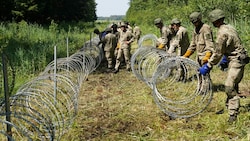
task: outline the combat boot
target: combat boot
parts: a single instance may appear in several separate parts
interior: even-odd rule
[[[230,115],[228,121],[230,124],[231,124],[237,120],[237,115]]]
[[[119,69],[115,69],[114,68],[113,73],[115,73],[115,74],[119,72]]]

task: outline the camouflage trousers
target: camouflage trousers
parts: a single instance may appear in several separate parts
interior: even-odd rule
[[[111,49],[111,51],[105,51],[105,57],[107,61],[108,65],[108,67],[109,69],[113,67],[113,59],[114,53]]]
[[[120,66],[122,59],[123,55],[125,60],[126,65],[126,69],[130,69],[131,68],[130,59],[131,56],[130,49],[128,48],[121,49],[121,47],[118,51],[116,61],[115,69],[118,70]]]
[[[229,116],[230,115],[237,115],[240,105],[240,99],[238,95],[239,91],[239,84],[243,77],[244,71],[244,65],[235,67],[233,66],[229,66],[228,73],[225,83],[225,91],[227,95],[227,99],[226,103],[228,107]]]

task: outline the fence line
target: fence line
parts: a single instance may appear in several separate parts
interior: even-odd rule
[[[102,49],[98,46],[99,38],[96,37],[86,42],[80,50],[68,57],[56,59],[47,65],[44,71],[40,73],[37,77],[21,86],[14,95],[10,97],[10,113],[4,112],[5,104],[0,105],[0,138],[8,138],[8,140],[60,140],[61,136],[69,129],[73,122],[78,110],[78,98],[80,89],[83,82],[87,79],[88,75],[98,67],[103,57]],[[12,128],[11,133],[7,133],[6,127],[9,124]],[[6,115],[10,115],[11,123],[5,120]]]

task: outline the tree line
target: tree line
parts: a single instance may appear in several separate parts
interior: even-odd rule
[[[204,16],[204,19],[207,20],[205,15],[208,15],[209,12],[216,8],[219,8],[225,11],[227,18],[232,21],[242,19],[246,21],[250,18],[250,0],[205,0],[207,1],[201,0],[130,0],[129,2],[130,6],[126,14],[126,19],[131,22],[147,24],[152,25],[154,18],[160,17],[164,17],[166,21],[167,20],[171,20],[174,17],[178,18],[185,22],[185,21],[188,22],[188,17],[192,12],[197,11],[201,12]]]
[[[95,0],[1,0],[0,3],[0,21],[18,21],[16,22],[23,20],[30,22],[41,23],[50,23],[51,20],[58,21],[77,21],[92,22],[96,20],[97,19],[96,12],[96,5]]]

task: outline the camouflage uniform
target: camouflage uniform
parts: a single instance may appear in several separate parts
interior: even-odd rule
[[[225,91],[227,95],[227,98],[226,103],[228,107],[230,117],[231,116],[237,116],[239,107],[240,106],[240,102],[238,94],[239,84],[243,77],[245,64],[248,63],[249,59],[246,51],[243,47],[241,41],[241,40],[235,28],[230,25],[228,25],[224,24],[224,16],[223,11],[216,9],[218,10],[213,10],[210,14],[210,18],[213,23],[218,29],[216,43],[216,47],[214,52],[210,59],[208,61],[208,66],[212,68],[212,66],[218,63],[224,54],[226,56],[229,64],[228,65],[228,74],[225,83]],[[220,26],[216,26],[214,22],[215,22],[222,19],[222,23]]]
[[[180,25],[182,23],[177,19],[173,19],[171,24],[173,25],[175,24],[179,24],[179,28],[176,32],[175,36],[173,36],[172,40],[170,42],[170,46],[168,52],[169,53],[171,54],[176,52],[176,48],[177,49],[179,50],[177,51],[176,55],[180,56],[184,55],[184,54],[189,46],[190,45],[187,29]]]
[[[132,33],[128,30],[127,31],[127,26],[124,24],[123,24],[120,26],[124,28],[125,29],[120,32],[118,44],[119,44],[117,58],[116,57],[115,73],[118,72],[120,64],[121,64],[121,60],[124,54],[124,56],[126,65],[126,69],[129,70],[131,69],[130,62],[131,53],[130,52],[131,48],[131,44],[134,40],[134,34]]]
[[[165,26],[163,23],[161,18],[158,18],[154,20],[154,24],[160,29],[160,38],[158,40],[158,45],[157,45],[159,49],[163,49],[167,51],[169,47],[171,38],[172,38],[172,34],[173,34],[169,27]]]
[[[136,25],[133,30],[133,32],[135,36],[135,38],[138,44],[139,38],[140,40],[141,31],[139,27],[139,26]]]
[[[175,18],[171,22],[171,27],[173,31],[173,33],[175,33],[170,42],[170,46],[168,50],[169,55],[170,54],[174,54],[178,56],[183,56],[189,46],[190,45],[189,40],[187,29],[182,26],[180,20]],[[177,70],[178,76],[176,79],[178,81],[183,81],[185,78],[185,72],[184,74],[185,67],[184,69],[183,65],[180,65]],[[177,52],[176,50],[177,48]]]
[[[111,28],[107,28],[106,31],[107,33],[105,37],[104,38],[105,45],[104,48],[105,56],[107,60],[108,65],[108,69],[112,69],[113,65],[113,62],[114,50],[117,44],[116,38],[115,34],[113,34],[111,33],[112,29]]]
[[[118,31],[119,29],[117,24],[113,24],[112,27],[112,33],[115,34],[116,38],[116,46],[114,50],[114,59],[113,57],[114,62],[115,62],[118,52],[117,44],[119,39],[119,33],[121,32]]]
[[[182,56],[187,57],[189,57],[196,49],[197,53],[196,60],[200,65],[201,67],[205,62],[206,64],[211,55],[213,51],[214,45],[212,31],[211,27],[209,25],[202,22],[201,21],[201,14],[197,12],[195,12],[190,15],[190,19],[191,21],[195,26],[194,31],[193,29],[192,37],[189,48],[188,48],[186,53]],[[199,24],[197,25],[194,24]],[[193,18],[194,17],[196,18]],[[194,20],[195,19],[197,20]]]

